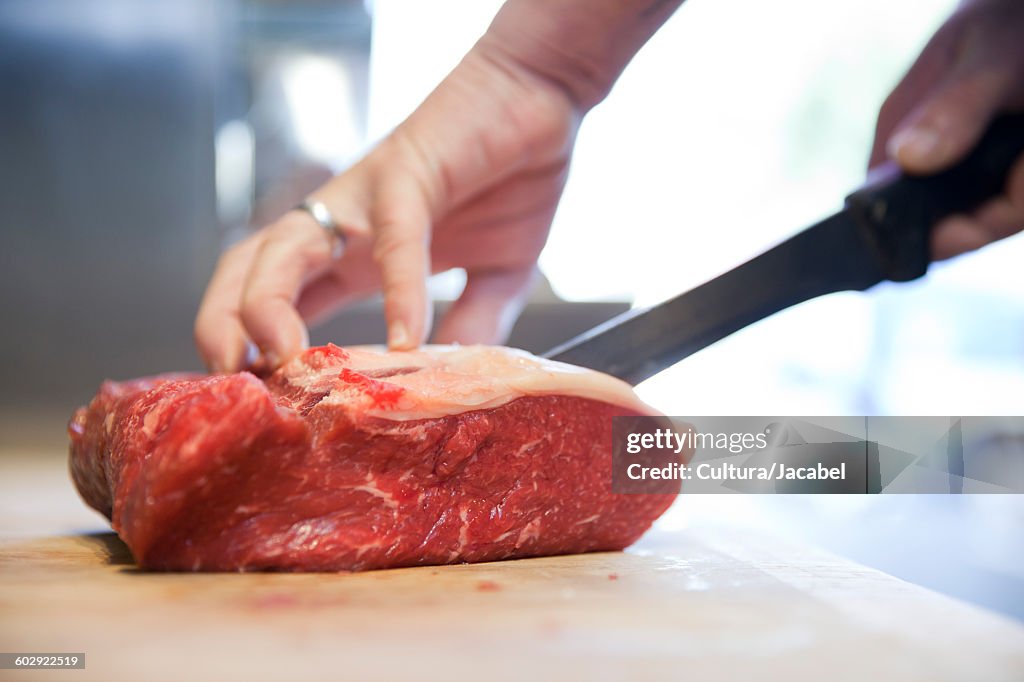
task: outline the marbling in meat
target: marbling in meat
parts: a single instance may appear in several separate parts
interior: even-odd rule
[[[669,482],[663,494],[624,495],[611,493],[611,417],[654,413],[625,384],[605,375],[542,360],[524,352],[492,347],[432,347],[405,353],[331,346],[312,348],[263,380],[247,372],[217,376],[171,375],[104,384],[89,406],[78,409],[70,423],[72,477],[86,502],[107,516],[143,568],[171,570],[357,570],[621,549],[635,541],[671,503],[677,490]]]

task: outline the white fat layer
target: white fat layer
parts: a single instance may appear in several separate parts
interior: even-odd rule
[[[644,414],[657,415],[657,411],[640,400],[628,384],[611,376],[575,366],[540,358],[523,350],[492,346],[454,346],[430,345],[414,351],[390,352],[379,346],[358,346],[344,349],[348,357],[319,369],[311,369],[302,362],[301,356],[284,368],[285,375],[292,384],[309,389],[332,389],[321,404],[348,407],[368,416],[400,421],[440,417],[474,410],[494,408],[523,396],[564,395],[592,399]],[[396,369],[407,370],[390,376],[373,377],[378,381],[404,389],[397,401],[390,405],[378,405],[361,387],[337,381],[339,371],[345,368],[372,376]]]

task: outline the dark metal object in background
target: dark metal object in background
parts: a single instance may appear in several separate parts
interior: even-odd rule
[[[864,187],[848,197],[845,209],[742,265],[690,291],[649,309],[628,312],[548,352],[545,357],[606,372],[635,384],[736,331],[788,307],[825,294],[849,290],[864,290],[885,280],[904,282],[920,277],[928,270],[931,228],[944,216],[971,209],[1002,191],[1013,160],[1024,150],[1024,115],[1005,116],[994,123],[974,151],[956,167],[932,176],[904,176],[893,166],[887,166]]]
[[[346,49],[369,58],[370,22],[363,0],[0,0],[0,377],[0,437],[17,437],[25,418],[48,419],[45,429],[59,437],[68,414],[93,394],[101,381],[200,366],[192,341],[192,323],[198,303],[223,245],[226,225],[218,218],[215,185],[215,138],[225,122],[244,119],[251,108],[251,75],[285,49]],[[263,152],[269,144],[255,150],[263,166],[287,166]],[[365,96],[353,85],[356,108],[365,106]],[[273,179],[259,173],[257,193]]]
[[[214,97],[223,74],[222,4],[201,0],[5,0],[0,3],[0,318],[0,355],[4,388],[0,395],[0,416],[19,425],[24,414],[43,409],[68,413],[75,403],[88,399],[103,375],[125,376],[194,363],[190,340],[191,317],[221,245],[215,217],[213,133],[216,122]]]

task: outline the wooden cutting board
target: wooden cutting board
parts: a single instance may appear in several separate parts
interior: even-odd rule
[[[347,574],[152,574],[136,570],[123,544],[80,507],[60,460],[0,457],[0,651],[86,652],[86,670],[0,671],[0,680],[386,680],[390,679],[605,680],[683,679],[890,680],[1024,680],[1024,626],[823,552],[723,527],[653,532],[629,552]]]

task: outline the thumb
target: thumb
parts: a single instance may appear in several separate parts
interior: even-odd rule
[[[465,287],[458,300],[454,302],[441,324],[436,337],[436,343],[497,344],[504,342],[524,304],[536,272],[532,266],[520,269],[473,271],[468,273]]]
[[[929,174],[945,169],[965,156],[979,140],[992,119],[1008,99],[1013,83],[998,69],[988,69],[982,64],[965,65],[961,64],[931,91],[924,100],[900,125],[888,143],[888,153],[909,173]]]

